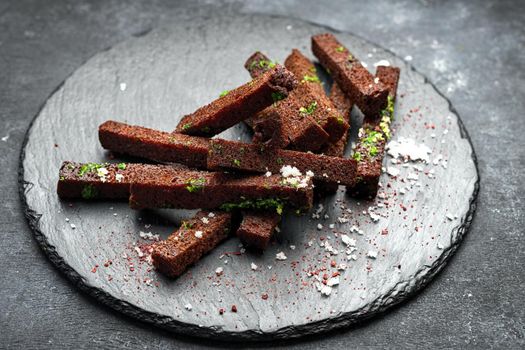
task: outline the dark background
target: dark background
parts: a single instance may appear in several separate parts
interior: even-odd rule
[[[308,349],[319,348],[335,349],[351,347],[435,348],[470,347],[524,348],[525,344],[525,255],[524,251],[525,145],[525,1],[352,1],[203,1],[180,2],[174,1],[15,1],[0,1],[0,195],[0,222],[2,242],[0,248],[0,348],[102,348],[119,346],[125,348],[196,348],[210,343],[175,336],[121,316],[77,291],[73,285],[55,270],[36,244],[22,214],[17,185],[18,157],[24,135],[31,120],[48,96],[63,80],[92,55],[131,36],[169,21],[218,12],[267,13],[294,17],[352,32],[391,50],[401,57],[411,56],[413,65],[430,79],[453,103],[469,132],[478,157],[481,185],[476,216],[471,228],[459,250],[442,273],[419,295],[394,310],[359,327],[298,342],[278,344]]]

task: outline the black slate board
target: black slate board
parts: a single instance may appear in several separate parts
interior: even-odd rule
[[[309,36],[327,30],[295,20],[256,16],[226,17],[222,16],[175,23],[137,38],[133,38],[95,56],[79,69],[50,97],[30,128],[21,158],[21,190],[27,216],[36,238],[50,259],[80,288],[104,303],[126,314],[174,331],[197,336],[236,339],[262,340],[297,337],[349,325],[372,316],[403,300],[426,284],[441,268],[456,248],[472,219],[479,183],[473,150],[459,118],[450,105],[425,78],[390,53],[350,34],[337,33],[338,38],[373,69],[373,63],[385,59],[402,69],[396,116],[394,140],[402,136],[411,138],[430,147],[432,161],[441,153],[447,160],[447,166],[411,162],[396,180],[384,174],[381,181],[386,196],[373,202],[357,201],[346,197],[342,188],[337,195],[322,200],[321,219],[286,217],[277,243],[262,256],[249,253],[223,256],[227,252],[239,252],[238,241],[231,238],[176,281],[165,279],[139,258],[135,248],[149,242],[140,238],[139,231],[158,233],[165,237],[188,212],[180,211],[133,212],[125,203],[104,203],[60,202],[54,192],[62,160],[107,161],[107,155],[97,143],[97,126],[108,118],[166,130],[173,130],[179,117],[216,97],[223,90],[235,87],[249,79],[241,65],[254,50],[261,50],[282,62],[291,48],[298,47],[309,54]],[[306,271],[324,266],[331,272],[331,260],[349,265],[329,298],[320,295]],[[342,241],[334,232],[347,234],[357,240],[356,261],[346,261]],[[247,130],[240,125],[224,133],[223,137],[249,139]],[[320,244],[327,241],[340,252],[331,257]],[[370,206],[382,217],[374,224],[366,211]],[[288,256],[287,261],[275,261],[275,254],[282,251]],[[406,179],[409,173],[418,173],[420,180],[412,182]],[[367,251],[378,251],[377,259],[366,258]],[[225,270],[222,276],[215,276],[215,269],[220,266]],[[401,187],[411,187],[404,195],[398,195]],[[364,234],[350,232],[355,224]],[[434,179],[424,174],[429,169],[435,172]],[[350,222],[340,223],[336,218],[345,216]],[[249,267],[252,262],[259,266],[256,272]],[[193,308],[190,312],[183,307],[189,302]],[[413,169],[414,165],[424,168],[423,173]],[[228,312],[234,303],[238,313]],[[221,306],[228,311],[219,316]],[[353,121],[358,124],[359,116],[357,112]]]

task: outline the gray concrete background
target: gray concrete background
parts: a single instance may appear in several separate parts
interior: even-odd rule
[[[523,348],[525,344],[525,273],[523,267],[525,260],[523,237],[525,185],[521,181],[525,166],[525,117],[525,3],[521,1],[371,1],[364,2],[320,1],[177,2],[173,1],[95,1],[84,3],[72,1],[14,1],[0,1],[0,193],[4,194],[0,206],[0,223],[2,238],[0,252],[3,275],[0,279],[0,348],[174,348],[197,348],[211,344],[168,334],[119,315],[82,294],[53,268],[36,244],[22,214],[17,189],[18,156],[25,131],[34,115],[50,93],[83,62],[100,50],[164,22],[218,11],[277,14],[294,17],[352,32],[390,49],[401,57],[411,56],[413,65],[430,79],[452,102],[465,123],[478,156],[481,184],[476,217],[469,233],[456,255],[435,281],[418,296],[394,310],[359,327],[298,342],[271,344],[307,348],[387,347],[392,348]]]

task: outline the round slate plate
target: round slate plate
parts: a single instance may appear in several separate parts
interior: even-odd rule
[[[233,88],[249,80],[242,64],[253,51],[260,50],[282,62],[292,48],[297,47],[309,54],[310,36],[328,29],[293,20],[270,17],[243,16],[202,18],[176,23],[122,43],[93,57],[81,67],[49,98],[30,128],[21,157],[21,191],[27,217],[38,241],[51,260],[80,288],[111,307],[133,317],[184,334],[216,338],[256,340],[297,337],[349,325],[374,315],[405,299],[426,284],[441,268],[455,250],[472,219],[478,187],[478,178],[473,150],[460,120],[447,101],[425,78],[392,54],[350,34],[338,33],[338,38],[373,69],[374,62],[385,59],[402,69],[397,105],[394,140],[406,136],[431,148],[430,163],[410,163],[395,165],[401,172],[397,178],[382,175],[380,196],[374,201],[357,201],[347,197],[343,189],[316,204],[320,219],[311,218],[313,212],[304,217],[286,216],[276,242],[262,256],[243,251],[234,237],[217,248],[179,279],[169,280],[156,273],[141,254],[148,241],[141,238],[140,231],[166,236],[192,213],[183,211],[131,211],[125,203],[60,202],[55,192],[60,164],[63,160],[113,162],[97,143],[97,126],[108,118],[165,130],[174,129],[180,116],[217,97],[222,90]],[[320,294],[308,272],[321,269],[320,275],[334,273],[332,262],[347,265],[329,298]],[[241,124],[224,133],[223,137],[249,140],[247,130]],[[340,234],[346,234],[356,240],[355,260],[349,258]],[[284,261],[275,260],[275,254],[282,251],[288,258]],[[360,116],[354,111],[353,124],[358,125]],[[214,274],[217,267],[225,269],[221,277]],[[380,216],[374,223],[369,210]],[[223,316],[218,313],[219,307],[227,310]],[[238,313],[231,312],[231,305],[236,305]],[[384,165],[393,166],[388,156]],[[375,260],[366,256],[377,252]],[[252,262],[258,266],[255,271],[250,268]]]

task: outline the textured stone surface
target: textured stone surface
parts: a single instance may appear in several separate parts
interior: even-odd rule
[[[346,5],[332,1],[322,6],[314,2],[299,7],[292,1],[272,5],[267,1],[236,5],[220,3],[215,6],[205,5],[197,11],[192,5],[178,6],[159,2],[130,5],[126,3],[67,4],[16,1],[0,4],[0,26],[5,29],[0,35],[0,79],[2,83],[0,112],[2,116],[1,169],[4,200],[1,207],[4,238],[10,242],[2,245],[4,276],[0,284],[1,326],[5,329],[2,347],[101,347],[121,345],[129,348],[198,347],[195,343],[135,323],[93,303],[58,274],[37,247],[23,218],[18,201],[16,179],[18,151],[27,125],[45,99],[58,84],[84,61],[102,49],[153,26],[176,18],[219,11],[269,12],[293,15],[354,32],[390,48],[402,57],[411,55],[415,66],[429,77],[453,101],[469,130],[478,154],[482,183],[477,217],[465,242],[453,261],[429,288],[405,306],[350,331],[320,338],[311,338],[296,345],[305,348],[363,346],[421,347],[498,346],[516,348],[523,344],[523,270],[519,269],[523,256],[523,188],[519,180],[524,161],[522,134],[525,126],[521,113],[523,109],[523,61],[519,58],[523,51],[524,25],[519,16],[523,11],[522,4],[507,1],[459,2],[444,4],[429,2],[380,2]],[[447,18],[447,26],[442,25],[442,18]]]
[[[53,262],[82,289],[113,308],[135,317],[184,334],[229,339],[261,339],[292,338],[342,327],[370,317],[405,299],[426,284],[456,249],[472,219],[478,188],[478,178],[473,151],[459,121],[446,100],[423,77],[390,53],[348,34],[338,33],[339,40],[370,66],[381,59],[401,68],[394,138],[407,137],[432,149],[431,160],[443,156],[448,164],[419,164],[419,173],[411,163],[404,167],[387,163],[401,172],[394,180],[385,174],[381,180],[383,187],[376,201],[357,201],[346,197],[344,190],[315,204],[325,208],[316,212],[320,218],[286,216],[283,220],[281,242],[258,256],[250,254],[220,258],[225,252],[237,251],[238,240],[233,238],[215,250],[180,279],[169,281],[138,260],[134,246],[146,243],[137,234],[141,231],[164,232],[174,228],[172,222],[164,227],[157,226],[165,215],[180,217],[179,211],[153,211],[144,219],[145,212],[132,211],[125,203],[71,203],[59,200],[53,191],[58,179],[57,171],[63,160],[104,162],[109,160],[98,144],[97,126],[108,118],[156,128],[172,129],[180,117],[212,99],[224,88],[239,85],[248,78],[241,64],[253,51],[260,50],[282,61],[292,46],[307,47],[310,37],[327,29],[294,20],[256,16],[236,15],[194,19],[164,26],[137,38],[133,38],[95,56],[79,68],[46,103],[29,130],[21,161],[22,191],[29,221],[40,243]],[[339,278],[341,282],[328,299],[316,291],[314,278],[306,276],[308,272],[326,268],[321,274],[338,271],[330,262],[349,265]],[[223,133],[226,139],[249,138],[242,124]],[[346,234],[354,240],[355,251],[345,254],[346,247],[336,233]],[[236,305],[238,312],[219,315],[218,309]],[[276,263],[275,255],[284,250],[289,260]],[[326,259],[328,243],[340,252]],[[217,265],[224,269],[224,276],[213,277]],[[261,267],[255,273],[250,267],[251,261]],[[347,254],[356,255],[355,261],[346,259]],[[419,177],[417,181],[408,180],[411,174]],[[369,251],[377,254],[377,258],[368,258]],[[192,311],[185,310],[188,303],[192,304]]]

